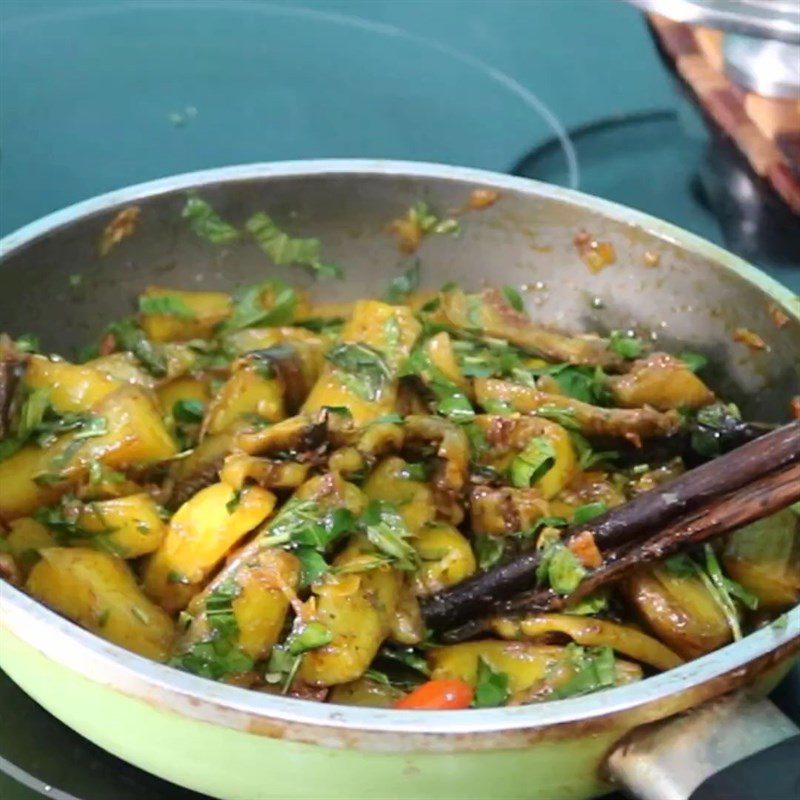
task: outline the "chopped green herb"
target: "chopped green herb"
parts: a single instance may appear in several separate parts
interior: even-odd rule
[[[441,301],[439,297],[433,297],[420,306],[420,312],[424,314],[432,313],[438,309],[441,305]]]
[[[576,422],[574,409],[568,408],[563,408],[552,405],[543,405],[535,410],[535,415],[551,420],[570,431],[579,431],[579,424]]]
[[[566,613],[574,615],[590,615],[598,613],[607,609],[608,605],[608,597],[606,593],[599,591],[585,597],[573,604],[566,606]]]
[[[725,576],[711,544],[704,544],[704,564],[699,564],[688,554],[677,554],[664,560],[664,566],[673,574],[680,577],[697,576],[703,583],[725,616],[734,638],[738,641],[742,635],[738,611],[733,599],[737,599],[750,609],[758,608],[758,598],[736,582]]]
[[[398,276],[392,279],[384,295],[384,301],[395,304],[400,303],[412,292],[418,288],[420,280],[420,265],[418,260],[414,265]]]
[[[393,314],[386,319],[383,327],[384,335],[384,352],[390,355],[395,352],[400,342],[400,326],[396,316]]]
[[[181,297],[177,295],[160,295],[156,296],[140,296],[138,301],[139,312],[146,315],[165,315],[177,317],[183,319],[194,319],[196,316],[195,312],[191,309]]]
[[[205,410],[205,405],[201,400],[195,399],[179,399],[172,406],[172,418],[178,422],[189,424],[194,424],[202,422]]]
[[[81,285],[83,280],[83,275],[76,273],[69,276],[68,283],[71,288],[77,288]]]
[[[226,502],[226,509],[229,514],[233,514],[235,510],[239,507],[241,501],[242,493],[242,489],[236,489],[233,493],[229,501]]]
[[[125,475],[122,473],[105,466],[102,462],[97,459],[90,459],[88,463],[89,483],[92,486],[97,486],[104,483],[110,483],[115,484],[122,483],[125,479]]]
[[[270,216],[262,212],[258,212],[245,222],[245,230],[251,235],[258,245],[273,261],[277,265],[296,265],[306,267],[318,278],[342,277],[342,269],[335,265],[323,263],[321,259],[321,244],[318,238],[297,238],[291,237],[277,226]]]
[[[357,560],[348,563],[330,567],[330,572],[335,575],[365,573],[386,566],[391,566],[394,560],[389,556],[376,553],[369,557],[361,557]]]
[[[32,442],[43,448],[50,447],[63,433],[72,432],[74,441],[70,444],[76,447],[80,445],[80,440],[102,435],[107,432],[107,423],[104,417],[87,412],[57,412],[51,404],[49,390],[41,388],[32,391],[28,394],[20,410],[13,434],[0,442],[0,461],[10,457],[28,442]],[[69,447],[64,453],[66,460],[72,457],[72,451]]]
[[[473,541],[473,545],[479,568],[482,569],[487,569],[497,563],[503,557],[504,551],[504,543],[501,537],[484,534],[475,534]]]
[[[182,217],[188,220],[191,228],[195,234],[215,244],[227,244],[237,240],[240,236],[239,231],[220,217],[208,203],[195,195],[190,195],[182,212]]]
[[[548,374],[553,378],[566,395],[580,401],[595,405],[608,405],[612,398],[606,385],[607,377],[600,366],[593,368],[563,364],[534,371],[540,374]]]
[[[460,226],[457,220],[453,218],[440,219],[431,209],[427,202],[423,201],[417,201],[409,210],[407,214],[408,220],[417,225],[423,234],[433,233],[436,234],[444,234],[451,233],[456,234],[460,231]]]
[[[435,408],[438,413],[458,423],[471,421],[475,416],[475,412],[466,396],[460,392],[455,392],[437,402]]]
[[[179,572],[174,570],[170,570],[167,575],[167,581],[169,584],[188,585],[191,583],[187,576]]]
[[[556,542],[544,549],[540,564],[537,568],[536,575],[538,583],[548,585],[559,595],[567,595],[572,593],[578,586],[586,574],[586,570],[574,554],[562,542]]]
[[[242,592],[234,577],[230,577],[221,583],[208,595],[205,605],[206,617],[210,628],[218,634],[220,638],[235,640],[239,634],[239,629],[233,609],[232,603]]]
[[[498,416],[508,416],[514,413],[513,408],[508,402],[488,398],[483,403],[483,407],[486,413]]]
[[[91,343],[77,349],[75,359],[75,363],[85,363],[99,357],[99,346],[95,343]]]
[[[165,377],[167,373],[167,361],[162,349],[150,341],[134,320],[129,318],[111,323],[107,329],[113,336],[118,349],[130,352],[142,365],[153,377]]]
[[[735,583],[725,577],[713,548],[710,544],[704,544],[705,570],[699,569],[698,574],[709,589],[725,615],[735,640],[740,640],[742,635],[738,611],[734,603],[729,588]],[[743,587],[739,587],[744,595],[749,595]]]
[[[311,546],[300,546],[293,550],[300,563],[300,587],[307,587],[319,581],[326,573],[330,571],[330,566],[320,551]]]
[[[614,460],[619,457],[618,451],[595,451],[589,442],[579,431],[569,430],[570,438],[578,456],[579,464],[582,470],[587,471],[596,466],[607,466],[609,462]]]
[[[526,488],[534,484],[550,471],[555,464],[556,454],[553,445],[547,438],[540,436],[531,440],[522,452],[513,459],[510,469],[510,479],[513,486],[520,488]]]
[[[787,613],[783,613],[774,620],[771,624],[772,628],[778,631],[782,631],[786,630],[788,626],[789,618]]]
[[[384,645],[380,652],[380,657],[407,667],[426,676],[430,676],[430,670],[424,657],[420,652],[413,647],[402,647],[394,645]]]
[[[210,640],[197,642],[184,654],[174,657],[169,661],[170,665],[191,673],[214,680],[218,680],[229,675],[246,673],[254,667],[253,660],[227,638],[215,638]]]
[[[696,373],[703,369],[708,363],[708,358],[701,354],[695,352],[685,351],[680,354],[680,358],[688,367],[691,371]]]
[[[665,559],[662,563],[665,568],[672,574],[678,577],[688,577],[697,573],[698,568],[694,561],[686,554],[678,553]]]
[[[184,611],[179,612],[178,621],[178,625],[181,632],[186,632],[192,624],[194,617],[190,614],[184,610]]]
[[[322,406],[322,411],[326,411],[327,413],[348,418],[352,417],[350,410],[344,406]]]
[[[64,473],[48,472],[43,472],[34,476],[33,479],[34,483],[39,486],[50,486],[57,485],[66,481],[69,478]],[[0,456],[0,460],[2,460],[2,456]]]
[[[722,434],[740,419],[739,409],[733,404],[716,403],[699,409],[696,415],[696,425],[692,426],[691,433],[691,445],[693,450],[704,457],[711,458],[721,455],[721,448]]]
[[[287,694],[293,682],[302,660],[302,654],[292,656],[284,646],[277,645],[272,648],[268,662],[264,672],[264,678],[267,683],[273,684],[282,683],[282,694]]]
[[[428,465],[424,463],[407,463],[400,471],[400,476],[409,480],[424,482],[428,479],[429,469]]]
[[[292,633],[286,640],[286,649],[290,655],[299,655],[308,651],[322,647],[330,643],[333,639],[333,633],[319,622],[313,621],[309,621],[298,633]]]
[[[605,513],[608,509],[605,502],[599,501],[582,505],[575,509],[572,520],[573,524],[579,525],[589,521]]]
[[[327,360],[334,364],[341,377],[345,379],[348,387],[365,400],[376,400],[383,386],[391,379],[391,373],[383,356],[376,350],[364,344],[341,343],[331,348],[326,355]]]
[[[476,460],[489,449],[489,444],[485,434],[482,429],[473,420],[462,425],[461,428],[467,436],[470,448],[471,458]]]
[[[479,656],[477,678],[472,706],[476,708],[484,708],[503,706],[509,697],[509,677],[506,673],[494,670],[483,658]]]
[[[345,320],[341,317],[311,317],[295,321],[296,326],[326,335],[334,335],[338,334]]]
[[[559,528],[566,527],[570,524],[566,518],[559,516],[546,516],[537,520],[533,526],[529,531],[525,532],[525,535],[528,539],[534,537],[545,528]]]
[[[356,518],[348,509],[342,508],[327,510],[314,501],[291,498],[278,513],[269,526],[266,534],[259,540],[265,547],[274,546],[288,546],[292,548],[301,563],[301,589],[317,581],[330,568],[324,557],[325,550],[342,536],[355,530],[357,526]]]
[[[389,688],[393,688],[391,681],[387,674],[373,668],[365,670],[364,678],[373,682]]]
[[[570,643],[566,648],[568,662],[573,670],[573,675],[566,683],[555,689],[554,695],[558,698],[572,697],[586,694],[614,685],[616,678],[616,667],[613,651],[610,647],[584,648]]]
[[[35,353],[40,352],[40,345],[38,337],[37,337],[32,334],[23,334],[15,340],[15,346],[17,350],[27,353]]]
[[[284,325],[292,322],[298,300],[297,293],[280,280],[268,280],[245,288],[234,294],[234,307],[231,316],[220,324],[219,331],[224,334],[251,327]],[[268,306],[264,306],[264,295],[272,297],[272,303]]]
[[[610,348],[616,353],[626,359],[634,359],[639,357],[645,349],[642,340],[628,333],[617,330],[611,332],[609,343]]]
[[[524,311],[524,304],[521,296],[518,290],[509,285],[502,286],[502,292],[509,305],[515,310],[519,312]]]
[[[401,515],[393,505],[385,501],[374,500],[369,503],[362,516],[361,521],[368,539],[379,551],[392,559],[395,567],[399,569],[414,570],[418,563],[418,555],[408,540],[411,534]]]

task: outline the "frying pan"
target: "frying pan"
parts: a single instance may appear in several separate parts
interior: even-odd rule
[[[735,257],[675,227],[620,206],[555,187],[486,172],[427,164],[365,161],[321,161],[232,167],[170,178],[114,192],[57,212],[0,241],[0,326],[15,335],[32,330],[41,336],[43,347],[66,355],[95,335],[111,319],[130,312],[132,299],[147,282],[197,289],[226,289],[272,276],[303,284],[303,272],[273,266],[252,243],[220,248],[194,236],[180,215],[188,191],[195,190],[229,221],[240,222],[261,209],[294,234],[320,237],[325,258],[344,267],[344,281],[311,285],[312,294],[330,301],[379,293],[408,264],[385,226],[420,199],[442,212],[464,207],[472,189],[490,186],[502,194],[493,207],[463,213],[460,236],[428,236],[418,252],[423,286],[436,287],[451,279],[476,288],[484,282],[518,285],[535,319],[572,330],[635,329],[666,348],[702,351],[714,364],[709,379],[722,396],[739,403],[745,416],[776,421],[786,418],[788,399],[800,392],[800,304],[787,290]],[[538,705],[446,713],[343,707],[268,695],[208,681],[146,660],[85,632],[5,583],[0,588],[0,665],[22,689],[70,727],[127,761],[178,784],[227,800],[281,799],[356,800],[363,798],[529,800],[587,798],[607,792],[613,779],[645,798],[776,797],[777,780],[800,783],[794,725],[762,698],[788,670],[800,646],[800,608],[746,638],[664,674],[597,694]],[[97,250],[100,234],[116,213],[133,204],[141,209],[137,230],[102,258]],[[616,262],[593,274],[581,260],[572,240],[580,229],[614,246]],[[767,346],[757,352],[734,340],[733,331],[741,326],[759,334]],[[779,329],[770,316],[770,303],[782,309],[789,321]],[[729,765],[748,755],[743,771]]]

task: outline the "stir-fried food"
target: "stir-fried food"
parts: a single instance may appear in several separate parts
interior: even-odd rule
[[[531,610],[510,615],[489,605],[460,637],[431,631],[424,617],[424,600],[522,552],[539,551],[541,558],[527,585],[567,597],[603,559],[591,535],[565,537],[565,532],[679,476],[692,463],[718,455],[721,441],[740,425],[735,407],[722,403],[697,373],[702,358],[662,354],[629,333],[575,335],[546,328],[525,312],[519,293],[509,289],[466,292],[455,286],[416,295],[409,276],[394,281],[386,299],[316,307],[302,292],[273,279],[231,295],[150,286],[140,295],[137,315],[110,324],[98,349],[73,362],[39,352],[31,340],[0,340],[0,567],[4,576],[56,611],[114,643],[187,672],[251,689],[334,703],[425,709],[488,707],[565,698],[635,681],[703,655],[774,619],[800,599],[800,525],[795,507],[710,543],[638,568],[556,613]],[[318,271],[326,269],[310,239],[292,258]],[[279,232],[267,217],[251,233],[275,251]]]

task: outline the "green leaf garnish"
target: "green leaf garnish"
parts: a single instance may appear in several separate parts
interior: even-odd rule
[[[300,586],[305,587],[310,586],[320,580],[331,568],[329,564],[321,552],[313,547],[302,546],[297,548],[293,551],[300,563]]]
[[[708,358],[701,354],[695,352],[685,351],[680,354],[679,357],[687,366],[692,372],[697,373],[708,364]]]
[[[584,648],[572,643],[566,646],[568,661],[573,670],[573,675],[566,683],[555,689],[554,695],[558,698],[572,697],[586,694],[614,685],[616,678],[616,671],[614,653],[610,647]]]
[[[412,570],[416,569],[419,560],[416,552],[410,543],[411,533],[396,507],[385,501],[374,500],[369,503],[362,516],[361,521],[368,539],[378,551],[391,558],[394,566],[399,569]]]
[[[130,352],[150,374],[156,377],[164,377],[167,373],[167,361],[162,349],[150,341],[134,320],[129,318],[117,321],[110,324],[107,329],[113,336],[118,349]]]
[[[417,201],[409,210],[407,214],[409,221],[418,225],[423,234],[433,233],[436,234],[458,233],[460,229],[459,222],[453,218],[448,218],[440,219],[432,210],[427,202],[423,201]]]
[[[35,353],[40,352],[40,345],[38,337],[37,337],[32,334],[23,334],[15,340],[14,344],[17,350],[27,353]]]
[[[504,551],[504,543],[502,537],[488,535],[486,534],[476,534],[473,539],[473,547],[478,563],[479,569],[487,569],[499,561],[503,557]]]
[[[107,423],[104,417],[88,412],[57,412],[50,403],[50,394],[47,388],[39,388],[31,391],[24,400],[16,421],[13,433],[0,442],[0,462],[18,451],[28,442],[32,442],[43,448],[49,447],[64,433],[73,432],[73,447],[78,445],[80,440],[102,435],[107,432]]]
[[[522,452],[513,459],[510,469],[510,479],[513,486],[520,488],[526,488],[531,486],[543,477],[555,465],[556,455],[553,445],[547,438],[540,436],[531,440]]]
[[[641,339],[619,330],[615,330],[610,333],[609,343],[610,349],[625,359],[634,359],[639,357],[644,350],[644,344]]]
[[[220,217],[207,202],[195,195],[190,195],[182,212],[182,217],[188,220],[191,228],[195,234],[215,244],[226,244],[237,240],[240,236],[239,231]]]
[[[603,590],[590,594],[574,603],[567,606],[565,612],[572,615],[591,615],[596,614],[607,609],[608,605],[608,595]]]
[[[573,524],[579,525],[589,521],[605,513],[608,509],[606,502],[598,501],[582,505],[578,507],[574,510],[572,520]]]
[[[731,423],[742,418],[738,409],[734,404],[715,403],[698,410],[695,417],[696,425],[692,426],[690,441],[693,450],[699,454],[708,458],[712,458],[721,454],[721,445],[722,435],[729,427]]]
[[[428,479],[429,471],[429,467],[426,463],[406,463],[400,471],[400,476],[409,480],[423,482]]]
[[[612,397],[606,385],[607,377],[600,366],[594,368],[565,364],[561,364],[533,371],[537,374],[546,374],[552,376],[564,394],[575,399],[594,405],[604,406],[610,404]]]
[[[179,295],[172,295],[167,294],[155,296],[140,296],[138,302],[139,312],[146,315],[167,315],[177,317],[183,319],[194,319],[196,314]]]
[[[195,642],[187,652],[171,659],[170,665],[195,674],[217,680],[228,675],[246,672],[253,669],[254,661],[238,647],[239,628],[233,609],[233,601],[241,594],[241,589],[232,576],[224,581],[209,594],[205,603],[205,613],[211,637],[204,641]]]
[[[456,391],[440,400],[436,403],[435,408],[436,412],[455,422],[466,422],[472,420],[475,415],[474,409],[466,396],[459,391]]]
[[[296,656],[311,650],[320,648],[330,643],[333,639],[333,633],[319,622],[314,621],[310,621],[299,631],[290,635],[286,641],[285,646],[289,654]]]
[[[298,300],[297,293],[280,280],[268,280],[245,288],[234,294],[234,307],[231,316],[220,324],[219,331],[224,334],[250,327],[284,325],[292,322]],[[273,301],[269,307],[265,306],[262,298],[265,293],[272,293]]]
[[[376,400],[384,385],[391,379],[391,373],[389,367],[381,353],[365,344],[341,343],[330,349],[326,355],[326,359],[334,365],[348,387],[365,400]]]
[[[78,521],[84,506],[73,496],[68,494],[63,497],[58,505],[39,507],[32,515],[38,522],[46,527],[55,534],[56,541],[62,545],[68,545],[73,543],[77,540],[85,541],[99,549],[124,558],[125,553],[122,548],[115,544],[109,537],[116,529],[110,526],[100,517],[103,527],[100,531],[89,530],[80,525]]]
[[[502,286],[502,294],[510,306],[515,310],[519,312],[524,311],[524,304],[521,296],[518,290],[509,285]]]
[[[486,708],[503,706],[509,697],[509,677],[506,673],[495,670],[480,656],[478,662],[478,667],[474,698],[472,705],[476,708]]]
[[[187,424],[194,424],[202,422],[205,411],[205,405],[201,400],[195,399],[179,399],[173,405],[171,414],[174,420]]]
[[[392,279],[384,295],[384,300],[388,303],[396,304],[402,302],[407,296],[418,288],[420,280],[420,265],[418,261],[415,264],[400,275]]]
[[[544,549],[541,561],[536,571],[537,583],[544,585],[548,585],[558,594],[563,596],[570,594],[576,589],[587,572],[575,555],[562,542],[556,542]]]
[[[239,507],[241,501],[242,491],[241,489],[235,489],[230,499],[226,503],[226,509],[229,514],[233,514],[235,510]]]
[[[258,245],[272,260],[277,265],[294,265],[306,267],[318,278],[342,277],[341,267],[321,262],[321,244],[319,239],[291,237],[277,226],[270,216],[262,212],[257,212],[245,222],[245,230],[251,235]]]

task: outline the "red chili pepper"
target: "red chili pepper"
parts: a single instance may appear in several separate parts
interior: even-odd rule
[[[451,710],[468,708],[472,701],[474,693],[472,686],[464,681],[457,679],[441,679],[429,681],[420,685],[406,696],[395,702],[394,708],[403,709],[438,710]]]

